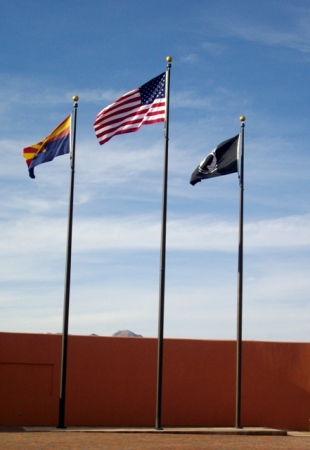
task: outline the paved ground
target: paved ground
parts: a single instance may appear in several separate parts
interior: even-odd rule
[[[14,428],[8,429],[2,428],[0,435],[0,449],[11,450],[11,449],[34,450],[59,449],[63,450],[72,449],[90,450],[94,449],[155,450],[167,449],[180,450],[211,449],[222,450],[265,450],[272,449],[299,450],[310,449],[310,433],[290,433],[286,436],[268,435],[243,435],[179,433],[178,434],[157,432],[147,433],[141,432],[131,433],[127,432],[73,431],[52,432],[46,431],[26,431],[22,429]]]

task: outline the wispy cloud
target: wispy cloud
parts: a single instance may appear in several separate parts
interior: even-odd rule
[[[117,90],[109,89],[94,89],[80,88],[75,91],[68,91],[67,88],[51,86],[40,78],[35,79],[34,77],[29,78],[0,74],[1,87],[0,92],[1,108],[6,105],[13,107],[17,104],[20,105],[27,105],[28,107],[35,108],[46,106],[55,106],[70,102],[73,95],[78,94],[84,103],[94,103],[99,104],[103,102],[111,102],[115,100],[125,92],[121,89]]]
[[[76,217],[74,228],[74,248],[76,253],[108,251],[113,249],[122,251],[133,250],[158,250],[159,246],[160,226],[160,218],[153,214],[140,214],[125,216],[109,216],[89,218]],[[237,253],[238,225],[227,221],[219,221],[210,215],[196,215],[195,219],[178,217],[168,220],[167,227],[167,246],[169,250],[184,251],[220,251]],[[50,251],[55,255],[63,252],[65,241],[66,219],[40,216],[36,214],[35,218],[29,217],[13,222],[2,222],[1,245],[3,255],[14,257],[16,255],[42,253],[48,255]],[[310,224],[310,215],[305,215],[266,220],[253,223],[246,223],[244,227],[245,253],[251,253],[261,251],[296,249],[307,251],[310,246],[309,228]]]
[[[249,41],[260,42],[260,43],[273,46],[290,48],[299,51],[303,53],[310,53],[310,37],[308,31],[304,34],[302,29],[296,29],[296,31],[289,32],[285,32],[272,29],[262,26],[244,26],[242,27],[237,27],[233,29],[234,34],[240,37]]]
[[[264,24],[248,23],[245,21],[241,22],[237,20],[231,21],[224,26],[232,34],[248,41],[256,42],[267,45],[297,50],[302,53],[310,53],[310,33],[309,29],[310,17],[310,8],[299,8],[291,4],[285,8],[284,7],[285,16],[290,18],[287,26],[285,27],[279,23],[275,23],[273,27],[265,23]]]
[[[202,45],[203,50],[205,50],[205,51],[213,56],[217,56],[221,55],[226,48],[225,44],[212,42],[204,42]]]
[[[190,54],[183,56],[180,57],[181,62],[183,63],[187,63],[192,64],[197,62],[199,58],[197,54],[195,53],[190,53]]]

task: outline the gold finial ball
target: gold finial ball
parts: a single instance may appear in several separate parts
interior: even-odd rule
[[[247,119],[246,118],[245,116],[240,116],[239,120],[243,122]]]
[[[74,95],[72,98],[73,101],[76,102],[80,99],[79,98],[77,95]]]
[[[171,56],[167,56],[166,59],[166,61],[170,63],[171,61],[172,63],[172,57]]]

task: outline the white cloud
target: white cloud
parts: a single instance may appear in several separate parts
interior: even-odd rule
[[[250,251],[256,251],[259,249],[278,249],[299,248],[303,251],[306,251],[310,245],[310,236],[306,229],[309,229],[310,221],[310,215],[308,214],[301,216],[294,216],[268,220],[264,220],[254,223],[249,223],[244,226],[245,244],[249,247]]]
[[[74,252],[96,252],[114,249],[121,250],[157,250],[159,246],[159,241],[161,226],[160,217],[153,214],[134,214],[83,218],[75,216],[73,230]],[[210,214],[199,214],[192,218],[176,217],[167,221],[167,249],[179,251],[211,251],[236,252],[238,239],[238,224],[216,219]],[[35,215],[35,217],[25,217],[20,220],[2,222],[2,231],[0,239],[3,255],[10,256],[26,254],[56,254],[63,253],[66,241],[66,218],[55,218]],[[310,245],[309,229],[310,223],[310,215],[277,218],[244,224],[244,253],[275,251],[284,251],[288,249],[293,249],[306,252]]]
[[[192,64],[198,61],[198,55],[195,53],[191,53],[189,54],[180,58],[181,62],[185,63],[189,63]]]
[[[238,36],[248,41],[258,42],[266,45],[292,49],[296,50],[302,53],[310,53],[310,35],[309,30],[310,10],[304,8],[300,9],[290,5],[291,7],[286,11],[290,17],[289,25],[285,29],[276,22],[272,27],[265,24],[247,23],[245,22],[241,23],[237,21],[226,23],[226,30],[230,30],[233,35]]]

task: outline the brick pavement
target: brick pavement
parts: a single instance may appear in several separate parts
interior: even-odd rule
[[[89,432],[81,431],[59,432],[34,432],[15,429],[2,429],[0,436],[0,449],[44,450],[56,449],[65,450],[69,449],[84,450],[100,449],[149,450],[171,449],[176,450],[214,449],[219,450],[266,450],[270,449],[295,450],[310,450],[310,433],[296,433],[286,436],[242,435],[211,434],[180,433],[176,434],[168,433],[143,433]]]

